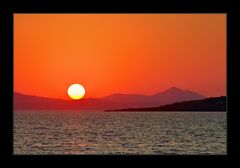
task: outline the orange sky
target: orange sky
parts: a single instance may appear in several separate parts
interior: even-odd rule
[[[86,97],[99,97],[108,95],[114,93],[137,93],[150,95],[165,90],[172,86],[195,91],[207,96],[215,96],[226,95],[226,14],[14,14],[14,90],[22,93],[57,98],[68,99],[67,90],[68,86],[73,83],[80,83],[86,88]]]

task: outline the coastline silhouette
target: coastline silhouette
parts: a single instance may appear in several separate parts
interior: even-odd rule
[[[42,97],[36,96],[26,95],[15,92],[14,95],[14,110],[113,110],[134,108],[139,109],[137,108],[142,108],[157,107],[174,103],[178,102],[198,100],[202,100],[208,98],[196,92],[186,90],[182,90],[175,87],[172,87],[164,91],[149,96],[145,95],[135,94],[122,94],[118,93],[103,97],[99,98],[87,98],[77,101],[58,99]],[[214,109],[210,104],[209,106],[205,105],[205,110],[209,110]],[[174,107],[172,110],[184,110],[183,106],[179,109],[179,105],[177,109]],[[198,108],[191,107],[189,110],[192,109],[197,110]],[[194,106],[194,102],[190,103]],[[220,108],[215,108],[216,110]]]

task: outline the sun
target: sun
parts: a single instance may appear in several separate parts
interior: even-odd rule
[[[70,98],[74,100],[78,100],[84,97],[85,93],[85,90],[83,86],[79,84],[73,84],[69,86],[68,91],[67,91]]]

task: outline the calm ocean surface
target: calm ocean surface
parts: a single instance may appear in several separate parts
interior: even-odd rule
[[[14,113],[14,154],[161,154],[217,154],[226,154],[226,137],[227,129],[226,112],[89,112],[67,111],[18,111]]]

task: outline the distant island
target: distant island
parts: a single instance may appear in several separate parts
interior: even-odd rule
[[[205,96],[193,91],[180,89],[175,87],[170,87],[169,89],[150,95],[133,94],[115,93],[111,94],[111,95],[98,98],[86,98],[79,100],[74,101],[72,100],[67,100],[59,99],[30,95],[14,92],[14,110],[98,110],[115,109],[138,108],[144,108],[160,106],[173,103],[178,102],[193,100],[199,100],[207,98]]]
[[[109,110],[105,110],[106,112],[117,111],[226,111],[226,96],[223,96],[219,97],[213,97],[200,100],[194,100],[188,101],[178,102],[171,104],[161,106],[157,107],[137,108],[129,108],[121,109]]]

